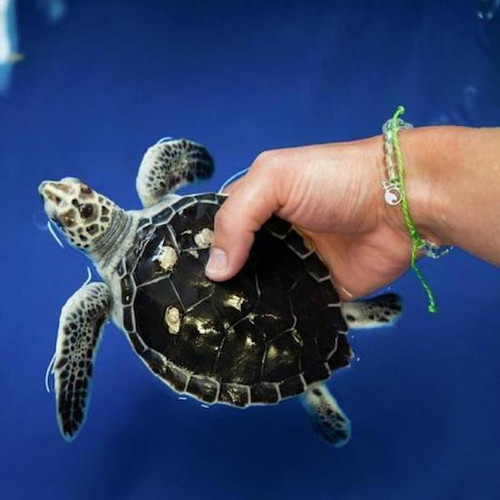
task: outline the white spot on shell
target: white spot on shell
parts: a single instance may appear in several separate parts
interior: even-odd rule
[[[200,231],[194,236],[194,240],[196,244],[199,248],[207,248],[211,245],[213,237],[213,231],[207,228],[205,228]]]
[[[201,335],[206,334],[214,334],[219,333],[214,328],[210,326],[206,326],[206,324],[202,322],[198,322],[197,325],[198,331]]]
[[[194,326],[200,335],[209,334],[216,334],[218,333],[209,320],[193,317],[186,317],[186,323],[192,326]]]
[[[171,271],[175,265],[178,259],[177,253],[173,247],[169,246],[161,246],[159,253],[152,260],[159,262],[160,267],[167,272]]]
[[[270,345],[268,351],[267,359],[269,360],[273,360],[277,358],[279,355],[278,349],[274,345]]]
[[[249,336],[245,339],[245,346],[250,349],[256,346],[256,344],[254,340]]]
[[[244,300],[243,298],[237,295],[232,294],[227,297],[228,298],[224,301],[224,305],[227,307],[231,307],[238,310],[239,311],[241,311]]]
[[[174,334],[178,334],[180,329],[181,315],[180,311],[177,307],[173,306],[166,307],[164,319],[169,331],[169,333]]]

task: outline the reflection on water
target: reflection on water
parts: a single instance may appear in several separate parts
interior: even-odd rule
[[[39,6],[44,12],[49,22],[54,23],[60,21],[65,14],[67,9],[67,3],[63,0],[39,0]]]
[[[18,51],[18,35],[16,15],[16,0],[0,0],[0,94],[5,93],[9,88],[12,75],[13,66],[18,62],[24,60],[24,55]],[[47,18],[50,23],[56,23],[63,17],[67,10],[67,6],[64,0],[39,0],[38,5],[44,12]]]
[[[495,15],[497,14],[500,7],[500,0],[479,0],[479,7],[477,11],[477,15],[479,19],[482,19],[487,21],[492,20]]]
[[[448,105],[441,104],[437,107],[435,115],[427,122],[433,125],[495,126],[500,122],[500,95],[498,91],[500,83],[500,10],[500,0],[476,0],[475,5],[477,9],[470,11],[476,14],[476,18],[468,35],[464,32],[461,42],[460,52],[469,51],[475,55],[470,58],[467,66],[456,67],[454,56],[459,50],[459,43],[457,39],[440,47],[427,45],[427,50],[434,50],[436,60],[442,61],[442,68],[447,68],[454,78],[448,80],[445,86],[439,79],[431,83],[434,87],[434,92],[440,96],[440,102],[448,101]],[[446,37],[445,31],[442,37]]]
[[[17,29],[15,15],[15,0],[0,0],[0,93],[5,92],[9,85],[13,64],[22,59],[22,55],[17,52],[18,48],[18,44]]]

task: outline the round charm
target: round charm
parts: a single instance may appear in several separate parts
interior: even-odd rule
[[[394,183],[388,182],[383,182],[383,188],[385,192],[384,197],[386,203],[393,206],[398,205],[401,201],[402,197],[401,192],[399,186]]]

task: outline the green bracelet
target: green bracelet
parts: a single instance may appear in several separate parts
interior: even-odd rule
[[[411,124],[405,122],[399,118],[405,111],[404,106],[399,106],[391,119],[386,122],[383,127],[385,155],[385,160],[388,173],[388,180],[382,183],[385,194],[385,201],[391,205],[401,205],[402,210],[406,225],[412,240],[411,265],[426,292],[428,299],[428,310],[432,313],[437,313],[437,306],[432,291],[417,264],[417,255],[420,250],[428,257],[437,258],[449,252],[453,247],[444,246],[440,247],[429,241],[421,238],[409,210],[406,191],[404,161],[398,137],[398,131],[412,128]]]

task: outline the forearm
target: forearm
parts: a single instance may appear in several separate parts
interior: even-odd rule
[[[455,245],[495,265],[500,265],[500,128],[426,127],[400,133],[400,140],[405,159],[407,194],[411,213],[422,236],[440,244]],[[404,225],[401,213],[393,211],[399,225]]]

